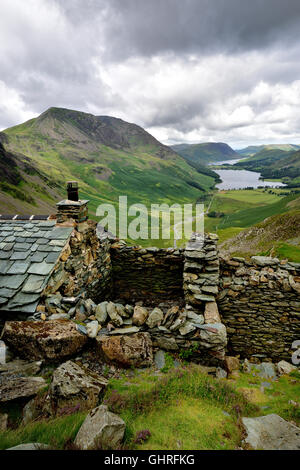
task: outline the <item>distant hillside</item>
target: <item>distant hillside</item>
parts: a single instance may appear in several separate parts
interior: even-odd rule
[[[278,214],[267,218],[263,221],[242,231],[234,237],[227,240],[220,245],[221,254],[231,256],[236,255],[249,257],[256,254],[261,254],[274,256],[300,262],[300,197],[290,202],[287,208],[288,212],[282,214]]]
[[[173,150],[174,150],[182,156],[188,161],[195,162],[199,164],[205,165],[209,163],[240,158],[240,155],[235,152],[228,144],[224,143],[202,143],[198,144],[180,144],[171,146]]]
[[[128,195],[129,203],[140,202],[147,204],[154,202],[193,202],[213,187],[215,174],[202,173],[190,165],[172,149],[162,144],[140,127],[117,118],[106,116],[99,116],[61,108],[50,108],[38,117],[4,131],[7,150],[20,154],[42,175],[47,175],[48,180],[55,181],[59,195],[65,195],[65,185],[67,180],[79,180],[81,198],[90,199],[90,212],[95,213],[98,204],[104,201],[116,203],[120,195]],[[40,201],[33,196],[37,205]]]
[[[277,147],[271,146],[264,146],[260,151],[243,161],[237,163],[234,165],[249,170],[261,172],[262,177],[268,179],[280,179],[285,182],[291,184],[296,184],[300,183],[300,150],[283,150]]]
[[[23,155],[9,152],[5,148],[8,142],[7,136],[3,133],[0,133],[0,173],[1,177],[0,184],[0,214],[4,214],[13,213],[17,214],[49,213],[53,212],[53,208],[59,197],[55,181],[50,179],[47,175],[40,172],[32,160]]]
[[[255,155],[259,152],[271,150],[294,151],[300,149],[300,145],[288,144],[272,144],[268,145],[250,146],[249,146],[243,149],[239,149],[235,151],[242,156],[248,156],[250,157]]]

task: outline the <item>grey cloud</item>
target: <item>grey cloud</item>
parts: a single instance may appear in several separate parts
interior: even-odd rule
[[[238,52],[244,50],[259,49],[272,45],[275,40],[279,44],[286,45],[298,38],[299,29],[300,5],[298,0],[254,0],[248,1],[234,0],[112,0],[108,2],[89,0],[87,12],[105,16],[104,31],[108,40],[106,45],[107,55],[110,59],[119,59],[135,54],[143,56],[149,56],[172,51],[178,54],[186,53]],[[73,0],[59,0],[60,5],[65,4],[65,9],[74,17],[78,17],[82,7],[82,3],[78,1],[73,4]]]
[[[293,91],[292,99],[296,103],[282,119],[280,112],[285,100],[283,90],[277,86],[285,86],[287,94],[292,82],[300,78],[300,41],[299,37],[300,15],[300,0],[171,0],[28,0],[30,7],[21,0],[2,0],[5,5],[0,20],[0,100],[8,102],[2,106],[0,129],[18,123],[26,116],[40,113],[51,106],[62,106],[100,114],[111,114],[147,127],[158,137],[169,134],[175,140],[211,138],[221,140],[250,138],[256,133],[259,141],[265,129],[275,129],[279,133],[287,128],[286,124],[278,125],[279,119],[292,121],[291,132],[296,133],[298,121],[294,107],[298,105],[297,90]],[[260,92],[255,89],[261,83],[266,83],[269,89]],[[174,77],[167,73],[175,65]],[[240,115],[234,116],[235,109],[242,109]],[[244,109],[247,105],[251,111],[249,117]],[[183,77],[176,77],[177,71],[185,73]],[[278,104],[275,93],[282,93]],[[197,72],[198,66],[202,66],[203,74]],[[10,12],[14,4],[21,7]],[[153,58],[161,61],[151,63]],[[20,102],[22,111],[18,111]]]

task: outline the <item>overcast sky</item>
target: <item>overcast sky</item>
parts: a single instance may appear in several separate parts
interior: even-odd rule
[[[65,107],[101,115],[111,115],[139,124],[164,143],[223,141],[237,148],[256,143],[300,142],[300,0],[25,0],[0,0],[0,130],[37,116],[51,106]]]

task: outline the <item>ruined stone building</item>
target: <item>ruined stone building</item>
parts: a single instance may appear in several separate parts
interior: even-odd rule
[[[300,338],[300,264],[283,261],[277,259],[257,256],[248,261],[243,258],[225,259],[218,254],[216,235],[207,233],[204,238],[197,233],[184,249],[161,249],[154,247],[129,246],[125,242],[107,237],[103,231],[97,231],[97,223],[88,219],[88,201],[79,200],[77,183],[68,183],[68,199],[57,203],[57,213],[53,215],[37,216],[0,215],[0,328],[6,320],[20,320],[29,319],[41,321],[68,319],[83,325],[90,320],[99,321],[101,328],[99,334],[120,335],[146,331],[150,333],[154,347],[176,352],[184,350],[197,353],[199,360],[221,361],[227,351],[235,355],[275,359],[291,359],[292,343]],[[144,307],[159,308],[140,324],[132,321],[135,303],[141,303]],[[101,304],[115,302],[115,306],[104,312]]]

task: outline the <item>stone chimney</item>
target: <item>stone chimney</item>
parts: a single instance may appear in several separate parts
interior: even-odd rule
[[[61,223],[69,219],[72,219],[79,223],[87,220],[88,216],[88,209],[87,205],[90,200],[80,200],[78,193],[78,182],[74,181],[68,181],[67,184],[67,189],[68,199],[60,201],[56,204],[57,208],[57,222]]]

